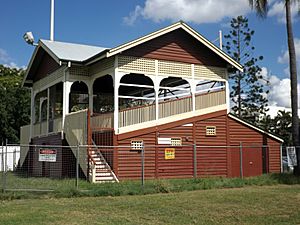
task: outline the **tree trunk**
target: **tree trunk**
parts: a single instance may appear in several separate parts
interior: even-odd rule
[[[297,161],[298,165],[295,169],[294,172],[296,175],[300,175],[300,156],[299,135],[299,128],[298,107],[298,100],[297,79],[296,57],[296,55],[294,43],[292,26],[291,15],[291,1],[289,0],[285,0],[286,6],[286,16],[287,36],[288,40],[289,60],[290,71],[291,91],[291,97],[292,119],[292,135],[293,145],[296,146],[297,156]]]

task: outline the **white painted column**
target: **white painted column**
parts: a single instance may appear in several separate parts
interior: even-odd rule
[[[30,126],[31,124],[30,129],[30,139],[33,138],[33,127],[35,120],[34,122],[35,118],[35,103],[34,105],[35,94],[33,90],[33,88],[29,89],[31,90],[31,118],[30,122],[31,120]]]
[[[159,91],[159,83],[160,85],[159,80],[158,82],[156,78],[155,81],[154,85],[155,97],[155,118],[157,122],[159,118],[159,101],[158,97]]]
[[[73,82],[68,81],[64,81],[63,84],[63,105],[62,122],[62,131],[64,127],[65,118],[66,114],[70,113],[69,112],[69,95],[71,91],[71,87],[73,83]]]
[[[50,103],[50,88],[47,88],[47,135],[49,132],[49,117]]]
[[[117,70],[115,70],[113,78],[114,82],[114,126],[115,134],[117,134],[119,133],[118,128],[119,130],[119,116],[118,118],[119,112],[119,91],[120,81],[123,74],[117,72]]]
[[[196,102],[195,98],[196,88],[196,83],[197,81],[193,79],[186,79],[188,82],[190,86],[190,90],[192,99],[192,111],[195,112],[196,110]]]
[[[225,91],[226,91],[225,95],[226,93],[226,99],[227,111],[227,115],[230,111],[230,92],[229,83],[226,79],[225,85],[226,89]]]
[[[194,80],[195,74],[195,65],[193,64],[191,64],[191,69],[192,79],[190,83],[191,90],[192,100],[192,111],[195,112],[196,110],[196,101],[195,97],[196,89],[196,84],[197,86],[195,79]]]
[[[89,82],[88,85],[89,102],[89,109],[91,116],[93,113],[93,84],[94,80],[93,80]]]

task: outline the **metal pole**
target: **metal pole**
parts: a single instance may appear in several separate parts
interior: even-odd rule
[[[142,157],[141,161],[142,159],[141,165],[142,163],[142,169],[141,173],[142,179],[142,185],[144,188],[144,150],[145,148],[143,144],[142,148],[141,157]]]
[[[77,145],[76,158],[76,188],[78,191],[79,176],[79,144]]]
[[[242,160],[243,156],[243,153],[242,142],[240,142],[240,177],[243,178],[243,158]]]
[[[5,192],[6,188],[7,171],[7,144],[8,140],[6,138],[5,149],[5,158],[4,169],[3,173],[4,171],[4,179],[3,188],[3,192]]]
[[[283,147],[281,143],[280,148],[280,160],[281,164],[280,162],[281,167],[280,172],[283,173],[283,167],[282,154]]]
[[[194,174],[193,173],[195,179],[196,177],[197,179],[197,147],[195,143],[193,146],[193,162],[194,166],[193,164],[194,172],[193,170]]]
[[[1,165],[2,179],[2,192],[4,192],[4,150],[3,141],[2,141],[1,156]]]
[[[54,0],[51,0],[51,11],[50,15],[51,13],[50,18],[50,41],[54,41]]]
[[[222,49],[222,44],[223,46],[222,41],[222,30],[219,30],[219,43],[221,51]]]

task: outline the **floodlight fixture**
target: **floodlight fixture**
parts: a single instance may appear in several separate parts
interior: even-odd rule
[[[27,43],[34,46],[37,46],[36,42],[35,44],[34,41],[34,37],[32,32],[26,32],[23,36],[23,38],[26,42]]]

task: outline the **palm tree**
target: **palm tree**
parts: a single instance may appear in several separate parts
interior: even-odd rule
[[[298,108],[297,79],[296,56],[294,43],[293,32],[291,14],[291,4],[294,3],[299,5],[298,9],[300,14],[300,0],[282,0],[285,2],[286,20],[287,38],[288,42],[289,60],[290,75],[291,89],[291,97],[292,119],[292,140],[294,146],[299,146],[299,129]],[[249,5],[250,3],[251,8],[255,10],[259,16],[263,18],[266,17],[268,10],[268,3],[271,1],[265,0],[249,0]],[[297,159],[298,165],[295,169],[295,174],[300,175],[300,146],[297,149]]]

